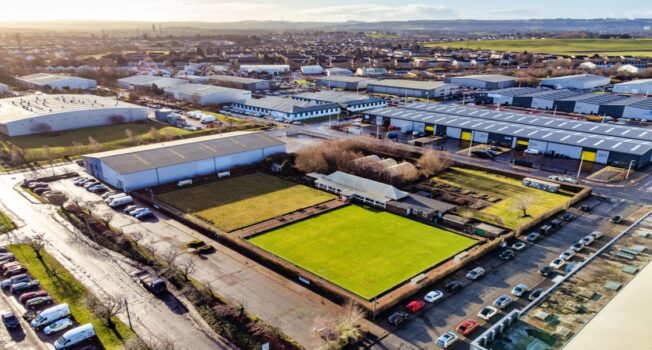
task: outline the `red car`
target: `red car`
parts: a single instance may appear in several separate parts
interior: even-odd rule
[[[465,336],[471,333],[478,327],[478,323],[477,321],[472,319],[469,319],[461,323],[456,327],[456,331],[460,334]]]
[[[24,293],[19,296],[18,300],[22,303],[24,304],[31,299],[38,297],[41,297],[48,296],[47,292],[43,290],[38,290],[40,291],[28,292]]]
[[[416,301],[412,301],[406,305],[406,308],[411,312],[416,312],[422,309],[426,306],[426,303],[424,301],[420,300],[414,300]]]

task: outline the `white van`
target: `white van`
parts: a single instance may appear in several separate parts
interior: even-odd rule
[[[66,349],[90,339],[95,336],[93,325],[90,323],[74,328],[66,332],[59,338],[54,342],[54,348],[57,350]]]
[[[201,117],[200,122],[203,124],[208,124],[213,122],[216,120],[215,116],[209,115],[205,115]]]
[[[70,316],[71,312],[68,304],[64,303],[51,307],[40,312],[37,316],[31,323],[31,327],[36,329],[40,329],[55,321],[60,319],[66,317]]]
[[[125,197],[128,195],[125,193],[119,193],[107,197],[106,199],[105,197],[105,202],[108,203],[112,202],[114,200],[120,198]]]
[[[114,208],[133,203],[133,198],[130,196],[125,196],[113,200],[107,204],[112,208]]]

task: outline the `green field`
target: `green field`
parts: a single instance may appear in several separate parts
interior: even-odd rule
[[[9,245],[8,249],[15,255],[16,259],[28,269],[30,275],[40,282],[42,289],[46,290],[57,303],[68,303],[75,320],[80,324],[92,323],[99,339],[107,350],[122,349],[124,341],[136,336],[128,327],[116,318],[112,319],[116,326],[114,330],[105,326],[102,320],[95,316],[86,305],[85,298],[90,294],[81,283],[77,280],[55,259],[45,252],[41,250],[42,261],[37,258],[32,248],[27,244]]]
[[[269,232],[252,238],[251,243],[330,281],[366,299],[370,299],[413,277],[439,263],[474,245],[476,241],[461,235],[431,226],[384,211],[371,209],[355,205],[350,205]]]
[[[177,137],[189,136],[195,133],[178,128],[155,122],[146,122],[144,123],[128,123],[56,132],[49,134],[12,137],[0,136],[0,147],[8,150],[11,145],[16,145],[25,151],[27,159],[31,161],[48,160],[47,154],[43,148],[44,144],[50,147],[52,158],[57,159],[66,156],[76,156],[94,151],[89,143],[89,137],[94,138],[100,145],[102,150],[110,150],[132,146],[133,144],[126,135],[126,129],[130,130],[139,143],[150,143],[155,142],[150,135],[150,129],[155,128],[163,135],[173,135]],[[81,144],[78,149],[73,148],[73,143]]]
[[[508,228],[514,229],[553,209],[562,205],[570,200],[573,194],[568,192],[553,193],[524,186],[519,180],[499,175],[473,170],[453,167],[433,179],[435,181],[461,187],[464,189],[497,197],[503,200],[472,214],[478,219],[501,225]],[[528,217],[522,217],[522,211],[515,204],[527,199],[532,203],[527,208]]]
[[[476,40],[426,43],[426,46],[431,47],[465,48],[470,49],[479,49],[514,52],[521,52],[526,51],[534,53],[545,53],[571,55],[590,55],[594,54],[618,56],[622,55],[645,56],[652,56],[652,39],[517,39],[515,40]]]
[[[8,232],[14,229],[15,228],[14,224],[11,220],[7,215],[0,211],[0,234]]]
[[[261,173],[246,175],[166,193],[159,195],[159,199],[185,212],[190,212],[197,216],[209,221],[218,228],[228,232],[304,208],[335,199],[334,195],[307,187],[286,181],[277,177]]]

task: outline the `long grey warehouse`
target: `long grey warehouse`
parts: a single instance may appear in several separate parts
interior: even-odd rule
[[[471,75],[446,78],[444,82],[467,87],[488,90],[492,90],[508,88],[516,85],[516,79],[513,77],[495,74],[489,74],[485,75]]]
[[[368,93],[377,93],[401,96],[424,98],[440,98],[458,94],[460,90],[459,85],[449,84],[439,81],[421,81],[409,80],[388,79],[366,84]]]
[[[148,119],[148,109],[143,107],[118,101],[112,98],[88,95],[46,95],[42,94],[3,99],[0,100],[0,133],[10,136],[18,136],[107,125],[123,122],[132,122]]]
[[[479,114],[492,112],[487,110],[477,109],[477,115],[465,116],[400,108],[383,108],[365,112],[364,118],[369,122],[395,126],[404,130],[413,130],[458,139],[513,148],[522,148],[537,149],[543,154],[565,157],[603,164],[611,164],[619,166],[628,166],[631,161],[634,167],[639,168],[648,164],[652,155],[652,142],[630,137],[636,132],[631,130],[620,137],[609,136],[595,133],[578,131],[581,125],[574,129],[562,127],[541,127],[535,123],[526,124],[518,120],[524,116],[514,116],[506,121],[499,118],[495,120],[482,118]],[[639,132],[638,137],[645,138],[652,132]],[[614,130],[607,129],[602,133],[610,133]],[[469,114],[473,113],[475,109],[469,109]],[[597,127],[602,124],[592,124]]]
[[[230,170],[235,166],[252,164],[261,161],[270,155],[287,151],[284,142],[260,132],[235,132],[219,135],[213,135],[183,140],[141,146],[92,154],[83,156],[88,172],[102,181],[124,191],[131,191],[176,181]]]

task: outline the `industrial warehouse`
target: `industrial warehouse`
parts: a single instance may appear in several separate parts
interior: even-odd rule
[[[442,98],[458,94],[461,88],[457,85],[449,84],[439,81],[416,81],[404,80],[388,79],[366,84],[368,93],[375,93],[392,95],[410,97],[415,97],[427,99],[430,98]]]
[[[367,89],[367,85],[378,80],[374,79],[362,77],[343,76],[328,76],[316,80],[317,85],[329,88],[330,89],[338,89],[355,91],[360,90]]]
[[[180,100],[201,105],[218,104],[225,103],[242,102],[252,97],[251,91],[208,85],[191,83],[165,89],[165,93],[172,96],[175,100]]]
[[[652,90],[652,79],[637,79],[627,82],[620,83],[614,85],[612,91],[615,93],[640,94],[648,95]]]
[[[153,88],[155,87],[163,90],[169,88],[175,87],[181,85],[188,84],[188,81],[184,79],[164,77],[147,75],[136,75],[134,76],[128,77],[117,80],[118,86],[125,89],[134,89]]]
[[[610,84],[610,79],[611,78],[592,74],[581,74],[577,75],[566,76],[543,79],[540,84],[541,87],[547,87],[557,89],[567,89],[588,92],[593,91],[599,88],[602,88]]]
[[[293,99],[321,104],[335,103],[340,105],[341,109],[351,112],[355,112],[378,108],[387,106],[387,101],[383,99],[371,96],[337,91],[319,91],[317,92],[308,92],[295,95],[292,96]]]
[[[473,75],[454,77],[445,79],[446,84],[447,83],[458,85],[464,87],[487,90],[492,90],[512,87],[516,85],[516,79],[513,77],[503,75],[491,74],[486,75]]]
[[[84,157],[87,171],[100,180],[124,191],[131,191],[185,179],[227,171],[236,166],[252,164],[260,161],[273,154],[282,153],[286,151],[285,145],[282,141],[259,132],[234,132],[220,135],[212,135],[190,139],[141,146],[86,155]]]
[[[571,121],[457,106],[438,106],[452,109],[447,112],[433,110],[429,111],[417,110],[418,106],[412,105],[413,109],[401,108],[385,108],[365,112],[365,119],[370,122],[394,126],[404,131],[417,131],[457,139],[518,149],[531,149],[547,155],[564,157],[598,163],[639,168],[649,164],[652,153],[652,132],[642,128]]]
[[[269,96],[264,98],[247,100],[241,103],[232,103],[233,110],[247,114],[261,116],[270,116],[273,118],[294,121],[323,117],[339,115],[341,111],[340,105],[335,103],[328,103],[318,104],[311,102],[273,96]]]
[[[143,107],[118,101],[114,98],[88,95],[46,95],[42,94],[4,99],[0,100],[0,133],[10,136],[26,135],[91,127],[144,120],[148,118],[148,109]]]
[[[87,90],[94,89],[98,86],[95,80],[87,79],[73,76],[52,74],[48,73],[38,73],[16,78],[16,84],[24,88],[33,89],[43,89],[48,88],[54,90]]]
[[[213,75],[209,76],[209,80],[214,84],[220,86],[233,88],[251,91],[255,91],[268,90],[271,88],[271,81],[267,80],[241,77],[224,75]]]

